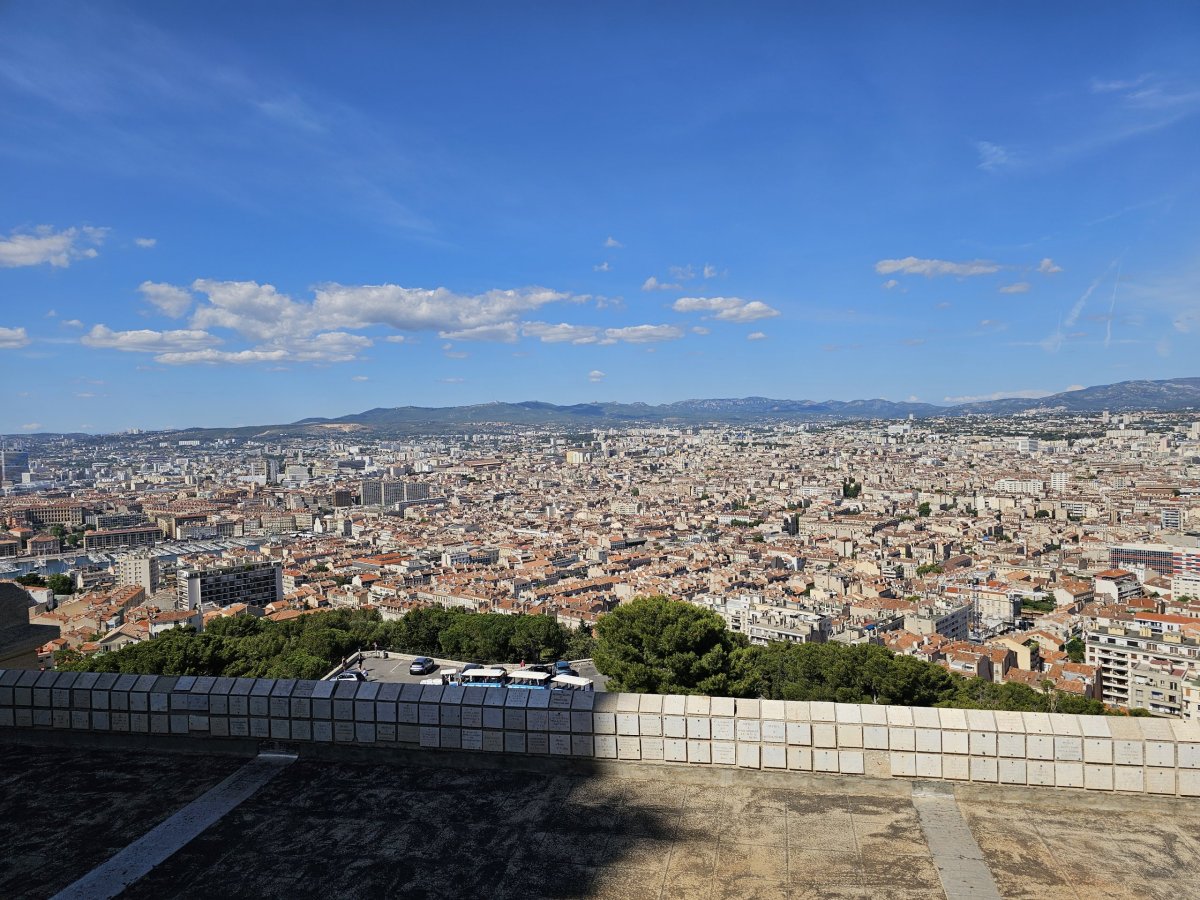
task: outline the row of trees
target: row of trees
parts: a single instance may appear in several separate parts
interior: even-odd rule
[[[561,658],[581,659],[591,655],[594,641],[589,631],[567,629],[548,616],[477,614],[463,610],[418,609],[395,621],[382,621],[376,611],[337,610],[314,613],[281,622],[246,616],[215,619],[200,634],[189,628],[172,629],[153,639],[98,656],[84,657],[73,651],[62,651],[55,659],[59,669],[126,673],[286,678],[319,678],[356,650],[374,648],[478,662],[549,661]]]
[[[968,679],[953,675],[939,665],[896,653],[877,645],[846,645],[834,643],[750,645],[745,636],[728,631],[719,615],[691,604],[655,597],[639,598],[603,617],[597,627],[596,667],[610,678],[610,690],[804,700],[1101,714],[1104,710],[1102,703],[1051,690],[1039,691],[1020,684],[996,684],[977,678]]]

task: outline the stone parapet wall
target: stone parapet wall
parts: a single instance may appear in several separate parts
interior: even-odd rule
[[[0,729],[80,731],[96,734],[165,735],[208,741],[267,741],[296,746],[329,744],[634,761],[666,765],[804,772],[1069,788],[1102,792],[1200,797],[1200,723],[1160,719],[721,698],[341,682],[0,670]]]

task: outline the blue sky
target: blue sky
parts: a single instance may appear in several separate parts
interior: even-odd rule
[[[696,397],[953,399],[1039,394],[1118,380],[1196,375],[1200,336],[1200,9],[1193,4],[1006,4],[994,11],[957,4],[858,4],[852,14],[786,4],[560,4],[48,3],[0,5],[0,373],[6,386],[0,433],[269,423],[397,405],[445,405],[502,400],[661,402]]]

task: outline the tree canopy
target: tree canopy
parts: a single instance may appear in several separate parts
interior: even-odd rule
[[[598,670],[610,678],[609,689],[640,693],[701,694],[724,696],[757,696],[756,681],[746,666],[748,643],[745,637],[728,631],[723,620],[715,613],[689,603],[657,596],[637,598],[602,617],[597,626],[597,644],[594,658]]]
[[[279,622],[248,616],[213,619],[200,634],[189,628],[174,628],[152,639],[108,653],[87,657],[66,653],[57,660],[61,669],[148,674],[201,675],[290,678],[320,678],[356,649],[375,648],[477,662],[549,661],[567,655],[575,660],[590,655],[592,636],[586,629],[568,629],[547,616],[480,614],[463,610],[415,609],[398,620],[383,622],[376,611],[342,610],[322,611]]]

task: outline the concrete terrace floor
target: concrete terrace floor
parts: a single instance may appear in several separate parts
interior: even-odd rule
[[[829,776],[784,776],[728,771],[706,783],[684,781],[681,770],[637,765],[575,774],[300,759],[127,891],[131,898],[525,898],[930,898],[945,897],[912,783]],[[1175,898],[1195,896],[1200,860],[1200,805],[1171,800],[1105,797],[1075,791],[933,786],[963,832],[975,838],[1000,896],[1016,898]],[[0,897],[50,897],[245,764],[238,758],[142,752],[0,745]]]

